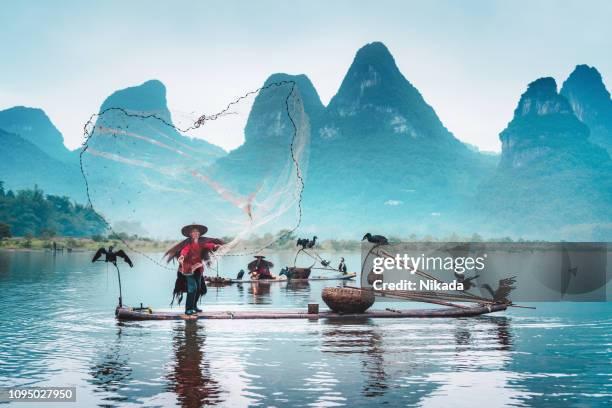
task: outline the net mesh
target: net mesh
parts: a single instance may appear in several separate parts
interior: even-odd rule
[[[159,238],[176,238],[182,226],[195,222],[209,226],[209,236],[224,237],[230,242],[219,250],[219,255],[255,253],[296,230],[301,222],[301,200],[307,166],[310,128],[299,91],[293,81],[273,82],[238,97],[219,112],[207,115],[179,112],[170,113],[166,108],[146,110],[130,109],[129,104],[106,107],[91,117],[84,127],[85,139],[81,152],[81,169],[87,189],[89,204],[106,222],[110,232]],[[236,132],[241,132],[245,143],[228,153],[204,140],[213,138],[236,137]],[[253,236],[263,237],[256,248],[249,248],[245,243]]]

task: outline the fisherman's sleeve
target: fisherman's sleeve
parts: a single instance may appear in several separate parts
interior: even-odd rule
[[[218,245],[218,244],[209,241],[202,244],[202,248],[208,250],[215,250]]]

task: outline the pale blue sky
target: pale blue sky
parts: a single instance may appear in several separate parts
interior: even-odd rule
[[[358,48],[371,41],[383,41],[392,52],[401,71],[418,88],[446,125],[458,138],[487,150],[499,150],[498,133],[505,127],[527,83],[541,76],[554,76],[559,86],[576,64],[584,63],[598,67],[609,90],[612,86],[612,2],[608,1],[307,1],[167,1],[112,1],[96,2],[46,1],[4,1],[0,2],[0,110],[17,104],[43,108],[62,132],[70,149],[80,144],[83,123],[112,91],[156,78],[167,84],[170,110],[212,112],[247,90],[256,89],[272,72],[305,73],[311,78],[325,105],[337,90]],[[210,140],[229,150],[241,144],[241,135]]]

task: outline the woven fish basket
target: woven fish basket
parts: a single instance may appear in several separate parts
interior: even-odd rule
[[[362,313],[372,306],[375,300],[375,296],[371,291],[348,288],[335,288],[329,287],[322,290],[322,299],[332,311],[339,313]]]

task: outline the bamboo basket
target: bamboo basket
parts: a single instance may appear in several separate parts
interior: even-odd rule
[[[339,313],[362,313],[372,306],[375,300],[374,294],[370,291],[348,288],[336,288],[328,287],[323,289],[322,294],[322,299],[332,311]]]

